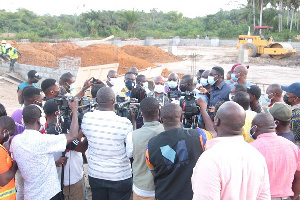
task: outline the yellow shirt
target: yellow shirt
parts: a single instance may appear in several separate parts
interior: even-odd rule
[[[249,143],[255,141],[250,137],[250,133],[249,133],[251,126],[253,118],[255,117],[257,113],[253,111],[247,110],[246,113],[245,125],[244,125],[242,129],[243,129],[242,134],[243,136],[245,141]]]

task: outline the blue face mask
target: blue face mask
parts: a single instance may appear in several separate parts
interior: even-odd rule
[[[208,76],[208,84],[213,85],[216,83],[216,80],[213,79],[216,77],[212,76]]]
[[[204,87],[206,87],[208,84],[208,79],[202,78],[200,80],[200,84]]]
[[[135,82],[133,81],[127,81],[126,80],[125,85],[129,90],[132,90],[134,88],[135,84]]]
[[[249,134],[252,139],[255,140],[253,136],[254,136],[255,132],[255,131],[252,133],[251,133],[254,128],[257,128],[256,124],[255,126],[252,126],[249,131]]]
[[[264,97],[266,101],[270,103],[271,101],[270,97],[269,99],[269,94],[265,94]]]
[[[237,82],[239,78],[238,78],[235,76],[237,75],[232,73],[231,75],[231,79],[235,82]]]

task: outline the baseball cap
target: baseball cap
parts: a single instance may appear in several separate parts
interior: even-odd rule
[[[282,90],[283,90],[287,92],[295,94],[297,97],[300,97],[300,82],[295,82],[297,83],[294,83],[289,86],[281,86]]]
[[[269,108],[269,112],[274,118],[279,120],[282,121],[288,121],[290,120],[292,116],[292,112],[291,108],[287,104],[279,102],[275,102],[272,107]]]
[[[37,72],[36,70],[30,70],[28,73],[28,77],[30,78],[34,78],[40,80],[41,78]]]
[[[257,86],[255,85],[251,85],[250,88],[247,88],[247,92],[253,95],[258,99],[260,98],[261,94],[261,89]]]

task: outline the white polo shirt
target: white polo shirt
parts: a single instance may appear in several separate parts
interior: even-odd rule
[[[127,179],[131,177],[131,172],[130,163],[129,159],[126,154],[126,149],[125,145],[127,136],[129,133],[133,131],[133,127],[131,123],[127,118],[118,116],[112,111],[102,111],[96,110],[93,112],[89,112],[84,115],[81,126],[83,133],[87,138],[88,142],[88,154],[89,160],[88,171],[88,175],[94,178],[113,181],[118,181]]]
[[[58,179],[56,167],[53,155],[54,152],[61,152],[65,150],[67,142],[65,135],[53,135],[41,134],[40,132],[33,130],[26,129],[23,133],[16,136],[14,138],[12,141],[11,148],[13,156],[17,163],[22,176],[24,179],[24,200],[41,199],[50,199],[54,196],[61,191],[60,184]]]

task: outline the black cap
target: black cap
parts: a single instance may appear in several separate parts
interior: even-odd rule
[[[28,73],[28,77],[30,78],[34,78],[38,80],[42,79],[41,78],[37,72],[36,70],[30,70]]]
[[[253,95],[258,99],[260,98],[261,94],[261,89],[257,86],[255,85],[251,85],[250,88],[247,88],[247,92]]]

